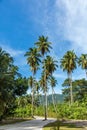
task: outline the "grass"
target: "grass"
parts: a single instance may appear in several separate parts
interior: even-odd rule
[[[81,127],[77,127],[75,124],[71,123],[64,123],[61,121],[55,121],[57,122],[50,123],[45,126],[44,126],[43,130],[83,130],[85,129]],[[58,129],[58,127],[60,124],[60,129]]]

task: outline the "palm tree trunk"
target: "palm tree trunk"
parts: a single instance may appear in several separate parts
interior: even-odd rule
[[[44,75],[45,81],[45,120],[47,120],[47,85],[46,78],[46,74]]]
[[[54,109],[56,113],[56,117],[58,115],[57,110],[54,99],[54,90],[52,86],[52,98]]]
[[[47,92],[45,90],[45,120],[47,120]]]
[[[33,108],[34,104],[34,91],[32,87],[32,119],[34,116]]]
[[[87,77],[87,69],[85,69],[86,73],[86,79]]]
[[[71,106],[73,102],[73,98],[72,89],[72,81],[71,80],[70,85],[71,97]]]
[[[33,81],[32,92],[32,118],[34,118],[34,81]],[[33,75],[33,79],[34,79],[34,73]]]
[[[68,75],[69,79],[70,89],[70,100],[71,98],[70,102],[71,100],[71,106],[73,103],[73,98],[72,85],[72,74],[70,72]]]

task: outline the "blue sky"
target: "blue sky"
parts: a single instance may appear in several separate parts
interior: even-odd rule
[[[28,65],[26,63],[26,59],[24,56],[25,52],[29,49],[27,48],[33,47],[35,42],[37,41],[39,36],[44,35],[49,37],[49,42],[50,40],[53,44],[53,50],[51,51],[51,55],[57,59],[59,60],[64,55],[67,50],[71,50],[74,49],[74,50],[78,56],[83,53],[87,53],[87,4],[87,0],[58,0],[39,0],[41,1],[35,0],[1,0],[0,3],[0,46],[14,57],[15,65],[19,66],[19,72],[24,76],[25,76],[29,77],[31,73],[30,73]],[[59,67],[58,69],[54,74],[54,75],[58,81],[58,84],[56,88],[55,88],[57,93],[61,93],[61,88],[62,90],[61,84],[66,77],[67,76]],[[85,76],[85,72],[81,70],[78,68],[73,74],[73,79],[77,79],[86,77]]]

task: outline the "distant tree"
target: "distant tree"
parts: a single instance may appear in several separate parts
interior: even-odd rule
[[[87,94],[87,81],[85,79],[81,79],[79,80],[75,80],[73,83],[74,89],[74,93],[75,101],[77,101],[77,100],[82,102],[85,97]]]
[[[87,81],[84,79],[79,79],[81,80],[76,80],[72,82],[73,86],[73,91],[74,101],[77,101],[82,102],[85,97],[86,94],[87,96]],[[65,101],[70,101],[70,95],[69,86],[68,79],[66,79],[62,85],[64,88],[63,87],[62,91],[64,95]]]
[[[70,88],[69,79],[67,79],[69,78],[65,79],[62,85],[62,88],[63,86],[62,92],[64,96],[64,100],[68,102],[70,102]]]

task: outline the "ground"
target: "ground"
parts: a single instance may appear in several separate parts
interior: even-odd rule
[[[56,119],[48,118],[48,120],[44,121],[43,122],[44,118],[40,117],[35,117],[36,119],[28,121],[23,121],[25,122],[18,123],[7,125],[0,126],[0,130],[42,130],[42,127],[47,124],[51,122],[54,122],[55,120]]]
[[[40,117],[35,117],[35,119],[34,120],[26,121],[21,122],[12,124],[4,125],[0,126],[0,130],[42,130],[43,126],[47,124],[55,121],[57,119],[49,118],[47,119],[49,120],[44,121],[44,118]],[[74,120],[70,120],[68,121],[68,120],[64,122],[66,123],[71,123],[77,125],[75,126],[80,126],[84,128],[86,130],[87,128],[87,120],[84,121],[82,120],[83,121],[79,120],[81,121],[77,120],[79,121]]]

